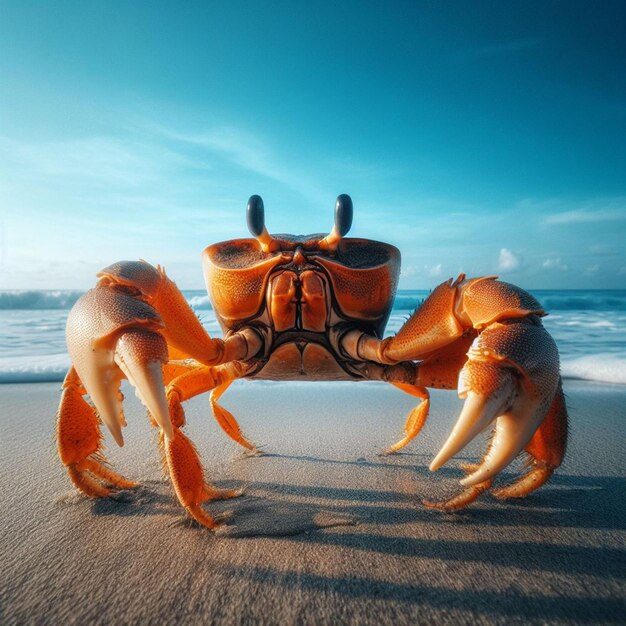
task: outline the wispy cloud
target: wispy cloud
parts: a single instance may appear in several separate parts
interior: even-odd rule
[[[603,222],[609,222],[622,221],[626,220],[626,198],[620,196],[615,198],[600,198],[596,200],[589,200],[579,205],[564,211],[553,211],[557,206],[567,204],[566,201],[562,201],[555,205],[553,201],[552,206],[553,212],[545,215],[543,219],[544,223],[554,226],[559,226],[567,224],[593,224]]]
[[[72,179],[77,182],[103,183],[115,186],[132,186],[143,185],[156,179],[168,168],[184,166],[198,168],[199,164],[161,146],[134,140],[103,136],[93,136],[73,140],[38,142],[21,142],[5,137],[0,137],[0,156],[4,162],[16,166],[31,177]]]
[[[434,265],[424,265],[421,270],[414,265],[403,266],[401,272],[401,278],[409,278],[417,276],[422,276],[437,277],[442,275],[443,271],[443,265],[441,263]]]
[[[199,147],[216,154],[238,167],[283,184],[302,195],[318,198],[321,194],[318,185],[309,175],[292,164],[287,164],[278,159],[268,144],[258,135],[228,126],[224,126],[204,131],[193,133],[188,133],[161,126],[155,126],[153,129],[169,140]]]
[[[441,263],[435,265],[428,268],[428,274],[433,277],[440,276],[442,273],[443,267]]]
[[[520,267],[522,262],[521,257],[517,255],[507,248],[503,248],[500,250],[497,268],[499,272],[504,273],[512,272]]]
[[[553,270],[551,269],[562,271],[564,272],[569,271],[569,267],[566,263],[565,264],[559,256],[555,258],[548,258],[542,263],[542,267],[549,270]]]
[[[544,223],[551,225],[558,225],[588,223],[595,223],[613,221],[622,221],[626,220],[626,203],[624,207],[612,209],[608,208],[603,209],[581,208],[552,214],[544,217]]]

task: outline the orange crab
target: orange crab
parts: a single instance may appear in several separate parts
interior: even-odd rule
[[[127,377],[148,409],[153,423],[161,430],[159,438],[176,495],[187,512],[201,524],[213,529],[219,522],[200,505],[207,500],[237,496],[241,492],[216,489],[207,483],[197,451],[181,429],[186,422],[181,402],[209,390],[213,413],[226,434],[246,448],[255,450],[232,415],[217,402],[235,379],[386,381],[422,400],[407,418],[404,437],[387,451],[394,452],[405,446],[421,431],[429,410],[428,388],[456,389],[465,402],[454,429],[429,468],[436,471],[476,436],[495,421],[494,435],[480,464],[464,467],[463,491],[447,501],[424,503],[431,508],[454,510],[468,505],[491,486],[493,478],[524,450],[529,454],[530,469],[514,483],[491,491],[499,498],[522,497],[544,484],[563,460],[567,436],[567,417],[556,345],[541,323],[542,307],[530,294],[493,276],[469,279],[462,275],[438,286],[392,338],[381,339],[392,307],[400,269],[400,253],[394,246],[376,241],[345,237],[352,223],[352,200],[343,194],[336,201],[334,229],[327,235],[270,235],[265,227],[263,201],[252,195],[247,206],[248,226],[254,237],[212,244],[202,253],[203,271],[216,316],[224,331],[224,339],[210,338],[176,286],[161,269],[142,261],[122,261],[100,271],[97,286],[81,297],[70,313],[67,324],[68,348],[73,365],[65,380],[57,420],[58,452],[75,486],[90,497],[108,496],[111,489],[132,488],[132,483],[108,467],[102,453],[101,419],[121,447],[124,421],[120,381]]]

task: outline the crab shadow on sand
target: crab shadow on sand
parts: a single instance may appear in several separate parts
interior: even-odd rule
[[[525,499],[502,502],[488,495],[484,496],[477,505],[456,513],[441,514],[424,508],[417,493],[362,488],[354,489],[348,488],[255,481],[243,484],[237,481],[220,481],[220,487],[245,489],[244,496],[233,500],[211,502],[208,507],[217,515],[233,516],[223,534],[230,536],[271,536],[294,535],[314,529],[363,523],[381,525],[414,523],[443,524],[470,524],[486,526],[534,526],[538,527],[619,530],[626,530],[626,479],[621,477],[565,475],[556,473],[549,484]],[[92,512],[99,516],[167,515],[172,517],[175,524],[181,517],[181,510],[167,481],[146,480],[135,490],[120,493],[111,498],[92,501]],[[425,465],[407,465],[377,460],[340,461],[307,456],[265,455],[267,459],[276,458],[315,464],[357,465],[371,468],[409,472],[417,481],[432,477]],[[437,474],[443,478],[458,478],[459,470],[443,468]],[[513,475],[503,475],[503,482],[513,479]]]
[[[295,544],[336,548],[381,556],[444,561],[454,568],[473,563],[477,568],[506,567],[520,568],[529,576],[589,576],[620,582],[626,573],[626,551],[617,547],[579,545],[542,539],[540,529],[625,530],[626,478],[556,474],[551,483],[525,500],[502,503],[487,496],[478,505],[456,514],[441,514],[422,508],[417,495],[399,492],[255,481],[247,484],[245,496],[234,500],[209,503],[208,508],[217,515],[232,512],[224,528],[212,541],[230,541],[236,538],[272,537]],[[408,578],[406,583],[380,579],[367,573],[357,579],[249,565],[232,567],[228,576],[288,590],[296,586],[303,589],[322,590],[350,599],[376,598],[441,609],[453,606],[470,609],[492,620],[564,620],[578,623],[619,622],[626,607],[621,597],[583,597],[564,588],[558,595],[510,589],[491,591],[430,586]],[[179,532],[191,532],[197,541],[207,542],[206,530],[183,517],[166,481],[148,481],[134,491],[91,503],[93,514],[100,516],[129,516],[164,515]],[[425,466],[410,467],[377,460],[344,463],[411,470],[419,480],[429,474]],[[295,457],[305,463],[329,463],[333,465],[345,462],[309,457]],[[498,531],[498,526],[524,536],[525,540],[507,540],[507,531]],[[443,468],[445,478],[458,478],[458,470]],[[415,525],[428,525],[429,533],[414,534]],[[220,486],[237,487],[236,481],[221,481]],[[525,529],[540,531],[531,536]],[[448,526],[454,526],[454,532],[445,531]]]

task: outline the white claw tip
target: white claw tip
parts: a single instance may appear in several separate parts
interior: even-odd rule
[[[443,464],[437,462],[437,459],[434,459],[429,466],[429,470],[432,472],[434,472],[438,470]]]
[[[459,481],[462,486],[466,487],[473,486],[492,476],[491,475],[491,472],[482,470],[474,473],[465,477]],[[485,476],[485,478],[482,477]]]

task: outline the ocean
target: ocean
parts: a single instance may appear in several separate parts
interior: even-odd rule
[[[562,377],[626,385],[626,290],[537,290],[532,292],[550,314],[544,318],[545,326],[555,339],[560,350]],[[65,323],[70,308],[83,291],[26,291],[0,291],[0,383],[62,381],[70,364],[65,345]],[[386,329],[386,335],[396,333],[407,317],[428,294],[428,290],[400,290],[397,295],[392,313]],[[222,335],[206,293],[197,289],[183,292],[211,335],[217,337]]]

